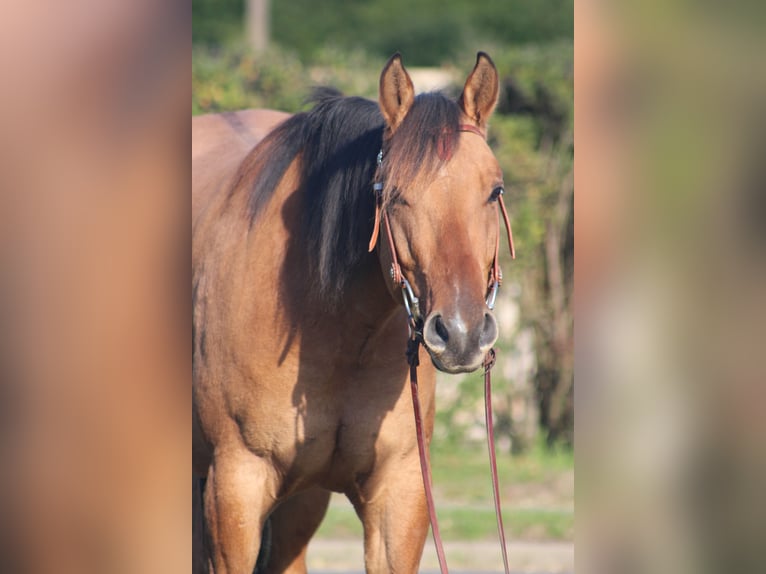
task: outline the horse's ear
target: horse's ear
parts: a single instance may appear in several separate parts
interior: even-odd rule
[[[459,105],[467,117],[474,121],[480,128],[484,128],[498,101],[499,87],[498,74],[495,66],[490,57],[485,52],[478,52],[475,66],[468,78],[459,101]]]
[[[410,109],[414,101],[414,87],[410,77],[402,64],[401,55],[397,53],[388,60],[381,74],[379,86],[379,103],[383,115],[392,132],[397,129]]]

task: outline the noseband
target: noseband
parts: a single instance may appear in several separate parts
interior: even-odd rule
[[[409,337],[406,354],[410,368],[410,381],[421,470],[430,522],[441,573],[449,574],[438,525],[432,493],[432,482],[429,459],[426,450],[426,441],[419,401],[417,371],[419,363],[419,346],[424,343],[422,330],[424,321],[421,313],[419,301],[409,282],[403,274],[398,260],[387,210],[382,210],[382,195],[384,184],[377,180],[373,186],[376,204],[374,226],[368,249],[371,253],[377,244],[382,216],[392,260],[390,275],[395,287],[401,288],[404,305],[408,315]],[[487,440],[493,489],[494,504],[505,572],[509,573],[506,545],[500,503],[492,417],[490,372],[495,362],[496,354],[494,349],[490,349],[484,360],[485,417],[487,428]],[[499,266],[500,231],[498,227],[494,258],[489,274],[488,287],[485,302],[490,311],[494,308],[499,287],[502,281],[502,273]],[[505,224],[511,257],[516,259],[511,226],[501,191],[496,199]],[[486,139],[485,135],[476,125],[460,124],[457,131],[474,133]],[[448,159],[449,153],[441,144],[438,153],[444,159]],[[383,158],[382,149],[377,156],[378,176]]]

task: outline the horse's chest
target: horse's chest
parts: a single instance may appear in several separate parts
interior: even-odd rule
[[[286,434],[279,442],[278,457],[288,482],[304,485],[314,483],[335,490],[345,490],[371,472],[381,456],[395,445],[405,443],[391,436],[400,431],[402,425],[396,421],[402,418],[402,410],[410,414],[402,400],[403,384],[394,384],[395,378],[380,382],[373,374],[361,373],[356,376],[312,385],[310,390],[297,387],[292,394],[292,407],[280,425]]]
[[[292,438],[281,443],[275,458],[283,469],[285,478],[284,490],[289,491],[313,484],[318,484],[330,489],[340,491],[344,490],[362,474],[370,472],[375,464],[376,445],[378,441],[378,430],[369,424],[348,421],[343,416],[332,421],[328,419],[320,425],[310,422],[303,429],[298,422]]]

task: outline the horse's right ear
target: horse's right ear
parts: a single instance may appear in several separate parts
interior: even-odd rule
[[[396,131],[413,104],[415,95],[413,84],[409,75],[402,64],[400,53],[396,53],[388,61],[381,74],[379,86],[379,100],[380,108],[388,126],[392,132]]]

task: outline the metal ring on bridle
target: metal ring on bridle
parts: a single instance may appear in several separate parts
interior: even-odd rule
[[[419,303],[419,299],[415,296],[410,284],[406,278],[402,277],[401,284],[404,304],[410,318],[416,323],[421,319]]]
[[[495,304],[498,291],[500,283],[498,280],[495,280],[489,293],[486,299],[486,304],[489,310],[493,310]]]

